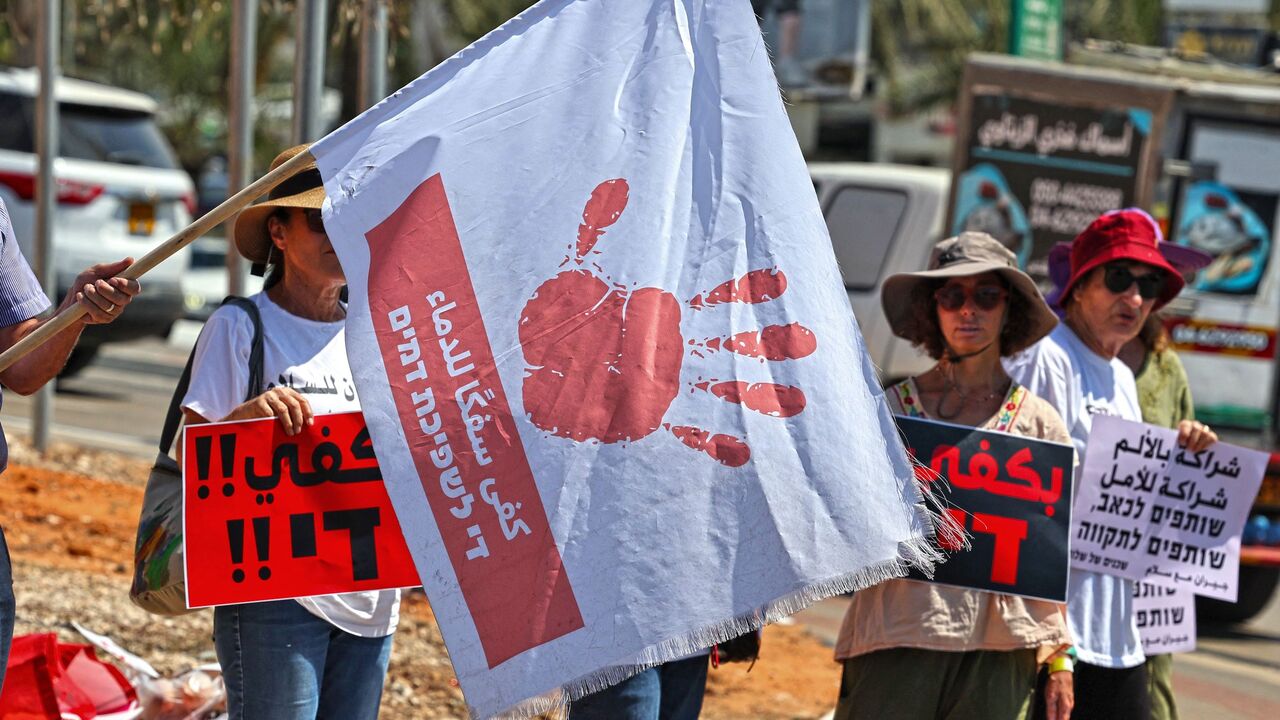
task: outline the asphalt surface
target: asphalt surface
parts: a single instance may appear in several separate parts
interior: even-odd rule
[[[52,439],[149,458],[155,455],[167,406],[199,328],[195,323],[182,322],[177,325],[169,340],[149,339],[126,343],[104,345],[94,363],[75,377],[57,381],[51,431]],[[33,399],[5,391],[0,416],[6,433],[30,436]]]
[[[1200,625],[1196,652],[1178,655],[1174,662],[1174,686],[1180,720],[1273,720],[1280,716],[1280,593],[1276,593],[1263,612],[1246,624],[1231,626]],[[796,615],[793,619],[809,628],[823,643],[833,647],[849,599],[838,597],[823,601]]]
[[[199,327],[188,322],[177,327],[169,341],[148,340],[105,347],[96,362],[78,376],[59,383],[55,398],[53,439],[150,458],[156,450],[167,405]],[[1247,624],[1223,627],[1201,624],[1197,652],[1177,656],[1175,663],[1175,686],[1182,720],[1219,720],[1225,718],[1270,720],[1280,717],[1280,592],[1263,612]],[[795,617],[828,645],[833,645],[847,600],[835,597],[818,604]],[[6,434],[29,435],[31,400],[6,392],[0,414]]]
[[[1209,718],[1270,719],[1280,717],[1280,591],[1263,612],[1246,624],[1233,626],[1213,626],[1201,628],[1196,652],[1175,658],[1175,689],[1184,718]]]

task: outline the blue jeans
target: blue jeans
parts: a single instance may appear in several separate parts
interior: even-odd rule
[[[216,607],[214,614],[214,639],[227,690],[230,720],[376,720],[392,644],[392,636],[369,638],[352,635],[315,616],[293,600]]]
[[[11,559],[2,528],[0,528],[0,550],[2,554],[0,558],[0,688],[3,685],[16,617],[16,605],[13,589]]]
[[[674,661],[646,670],[620,683],[570,703],[569,720],[696,720],[700,714],[708,671],[708,657],[704,656]]]

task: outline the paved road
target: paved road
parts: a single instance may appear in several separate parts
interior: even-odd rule
[[[52,433],[55,440],[74,442],[97,448],[119,451],[146,458],[154,457],[168,403],[198,330],[194,323],[180,323],[169,342],[153,339],[104,346],[94,363],[76,377],[59,382],[55,396]],[[5,392],[0,417],[7,433],[29,436],[32,399]]]
[[[164,411],[199,327],[188,325],[177,328],[171,343],[155,340],[109,346],[95,363],[76,378],[62,383],[55,400],[54,438],[130,453],[145,458],[153,457],[160,433]],[[1175,685],[1183,720],[1217,720],[1227,718],[1270,720],[1280,716],[1280,592],[1264,612],[1248,624],[1227,629],[1202,627],[1198,652],[1178,657],[1175,663]],[[828,644],[833,644],[846,601],[838,598],[822,602],[796,617]],[[24,434],[29,426],[30,399],[6,393],[0,415],[7,433]]]
[[[1174,683],[1180,717],[1184,720],[1273,720],[1280,717],[1280,593],[1276,593],[1268,607],[1249,623],[1228,628],[1201,627],[1197,652],[1177,656],[1175,660]],[[845,598],[834,598],[821,602],[794,617],[825,643],[833,646],[847,602]]]
[[[1268,720],[1280,717],[1280,593],[1276,593],[1270,605],[1258,616],[1243,626],[1201,628],[1197,651],[1175,659],[1175,688],[1184,717],[1190,720],[1226,718]]]

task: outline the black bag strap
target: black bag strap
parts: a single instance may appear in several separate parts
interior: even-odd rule
[[[249,360],[249,376],[245,401],[251,399],[260,393],[263,380],[263,334],[260,314],[256,305],[248,299],[237,296],[227,296],[220,305],[234,304],[243,310],[251,319],[253,326],[253,336],[251,344]],[[188,390],[196,347],[193,347],[170,402],[161,436],[159,448],[161,453],[168,454],[175,439],[182,416],[180,405]]]

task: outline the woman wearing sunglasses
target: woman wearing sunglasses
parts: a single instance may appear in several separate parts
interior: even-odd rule
[[[1105,213],[1073,240],[1070,253],[1070,274],[1059,296],[1065,321],[1046,338],[1008,364],[1011,375],[1053,405],[1063,417],[1080,457],[1084,456],[1093,417],[1106,414],[1141,423],[1144,419],[1132,370],[1118,357],[1125,345],[1138,336],[1150,315],[1178,295],[1185,282],[1159,250],[1159,227],[1149,215],[1135,208]],[[1076,720],[1151,717],[1147,671],[1133,607],[1133,583],[1127,579],[1071,568],[1068,589],[1068,615],[1079,658],[1075,676]],[[1217,441],[1217,436],[1203,423],[1185,419],[1178,424],[1179,444],[1197,452]]]
[[[346,305],[340,300],[346,277],[325,231],[320,211],[326,195],[314,163],[275,188],[266,201],[242,211],[235,221],[234,238],[238,252],[267,273],[263,291],[248,298],[258,310],[262,327],[262,387],[254,388],[246,401],[254,322],[240,307],[225,306],[212,313],[198,341],[183,409],[187,424],[275,417],[287,435],[296,435],[313,422],[313,415],[361,410],[345,348]],[[377,716],[399,610],[399,590],[352,593],[217,607],[214,612],[214,641],[228,694],[230,720],[307,720],[333,718],[374,720]],[[280,154],[272,163],[272,170],[307,148],[299,145]]]
[[[845,663],[836,718],[910,719],[959,718],[1014,720],[1029,717],[1039,670],[1048,672],[1048,712],[1052,720],[1068,720],[1072,705],[1072,678],[1067,651],[1070,645],[1064,607],[1057,603],[908,580],[892,580],[854,594],[837,642],[836,657]],[[1050,332],[1058,322],[1030,278],[1017,269],[1013,253],[986,233],[967,232],[936,245],[927,271],[894,275],[885,282],[881,301],[894,333],[916,344],[939,362],[929,371],[891,387],[885,392],[896,413],[1065,443],[1070,439],[1057,411],[1010,379],[1001,365],[1001,357],[1026,348]]]

